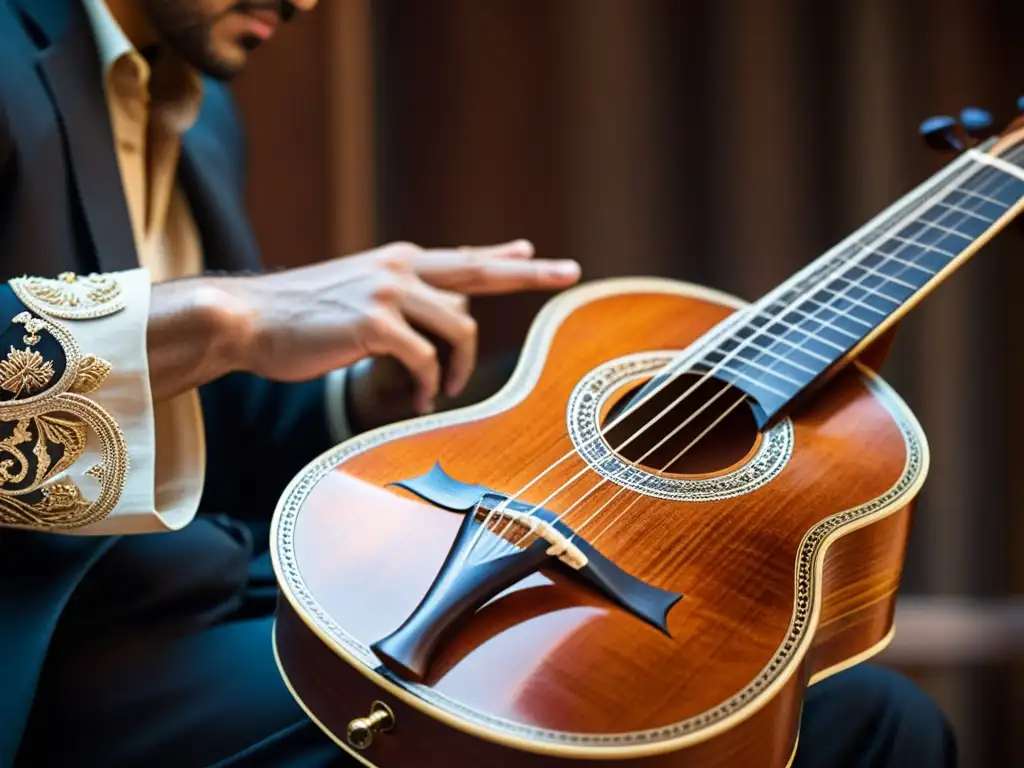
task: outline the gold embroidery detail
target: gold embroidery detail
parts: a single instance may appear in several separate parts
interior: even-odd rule
[[[65,393],[39,403],[19,408],[16,414],[0,413],[0,421],[15,422],[12,434],[0,443],[0,468],[0,524],[36,529],[71,530],[89,525],[106,517],[116,505],[124,487],[129,466],[126,441],[118,425],[105,409],[82,395]],[[84,473],[100,483],[100,492],[95,502],[85,499],[77,485],[70,477],[63,475],[85,452],[89,429],[95,434],[101,446],[101,460]],[[30,468],[26,444],[35,440],[32,450],[37,462],[31,481],[25,484]],[[58,443],[64,450],[59,459],[53,463],[48,447]],[[37,499],[25,499],[34,494]]]
[[[89,394],[97,390],[107,378],[112,368],[111,364],[102,358],[91,354],[83,357],[78,365],[76,377],[71,387],[71,391],[80,394]]]
[[[47,323],[41,319],[35,318],[28,312],[22,312],[13,318],[12,322],[16,324],[24,324],[28,333],[23,339],[26,345],[34,345],[40,341],[39,331],[47,329]]]
[[[0,418],[13,418],[4,415],[13,408],[29,405],[31,403],[52,398],[67,391],[75,379],[81,355],[77,341],[59,322],[47,322],[46,329],[60,345],[64,353],[66,365],[60,379],[44,390],[31,395],[24,392],[19,396],[6,400],[0,400]],[[8,377],[2,376],[0,382]],[[24,352],[33,352],[27,348]]]
[[[28,457],[20,447],[36,438],[32,451],[36,458],[36,465],[33,479],[27,487],[19,490],[19,494],[28,493],[37,489],[45,482],[67,469],[83,454],[86,443],[86,426],[84,422],[49,414],[42,414],[18,420],[11,435],[0,441],[0,454],[12,457],[0,460],[0,492],[13,492],[8,486],[23,483],[31,466]],[[63,446],[63,453],[54,465],[48,449],[52,445]],[[11,472],[16,465],[19,470]]]
[[[26,326],[25,345],[38,344],[40,330],[49,331],[63,348],[66,365],[60,380],[41,393],[54,380],[54,364],[35,350],[11,348],[6,360],[0,360],[0,387],[15,394],[13,399],[0,402],[0,424],[11,424],[9,436],[0,440],[0,525],[67,532],[87,526],[106,518],[118,503],[126,481],[129,464],[126,440],[115,420],[103,407],[85,396],[98,390],[111,374],[111,363],[95,355],[81,355],[76,339],[56,318],[81,320],[111,315],[122,309],[120,284],[112,277],[98,274],[82,278],[65,272],[56,279],[20,278],[9,283],[20,300],[41,318],[34,317],[31,312],[20,312],[12,321]],[[69,471],[85,453],[88,443],[97,439],[102,458],[83,472],[100,486],[95,501],[86,498]]]
[[[9,483],[16,484],[22,482],[27,475],[29,467],[28,459],[18,446],[30,441],[32,437],[27,420],[19,420],[15,425],[13,432],[10,436],[0,441],[0,455],[9,454],[15,458],[7,458],[0,460],[0,488]],[[18,471],[12,474],[11,470],[15,463],[19,467]]]
[[[50,414],[37,416],[34,420],[40,437],[36,447],[38,460],[38,466],[44,470],[50,463],[47,444],[58,444],[64,447],[63,455],[44,477],[40,477],[40,473],[37,469],[36,484],[43,482],[49,477],[57,475],[72,465],[84,452],[86,445],[86,424],[80,420],[63,418]],[[39,451],[45,453],[47,458],[38,455]]]
[[[16,397],[22,394],[42,389],[47,386],[54,376],[54,370],[52,362],[44,359],[39,352],[27,349],[19,350],[12,346],[5,360],[0,361],[0,387],[9,392],[13,393]]]
[[[113,276],[97,274],[78,276],[73,273],[62,273],[55,279],[32,277],[22,277],[10,281],[10,285],[20,300],[37,313],[64,319],[88,319],[101,317],[116,313],[124,308],[120,284]]]
[[[76,527],[77,520],[91,505],[83,499],[79,487],[72,481],[55,482],[41,491],[42,499],[34,505],[16,498],[0,498],[0,519],[9,519],[19,520],[18,524],[34,528],[57,529],[68,529]]]
[[[59,512],[63,513],[76,512],[88,507],[88,502],[83,499],[79,488],[74,482],[69,481],[55,483],[42,490],[44,500],[37,506],[45,512]],[[63,517],[67,517],[66,513]]]

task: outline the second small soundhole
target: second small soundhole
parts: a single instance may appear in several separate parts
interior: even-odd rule
[[[621,458],[656,473],[688,475],[705,475],[727,470],[749,456],[757,444],[759,433],[752,412],[741,391],[714,379],[703,380],[701,374],[681,374],[642,404],[635,408],[619,423],[605,432],[605,439]],[[603,429],[617,419],[633,396],[646,382],[642,382],[621,394],[601,424]]]

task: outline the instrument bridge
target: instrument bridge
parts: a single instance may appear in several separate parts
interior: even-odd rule
[[[588,558],[573,542],[574,534],[567,535],[545,520],[528,512],[511,510],[499,503],[494,507],[489,509],[481,504],[477,505],[473,513],[478,523],[495,535],[505,539],[506,533],[511,533],[510,542],[514,547],[528,548],[538,539],[542,539],[550,545],[546,551],[547,555],[555,557],[568,566],[576,570],[583,568],[588,564]]]
[[[427,676],[432,656],[454,624],[526,576],[552,564],[561,567],[633,615],[668,635],[667,613],[684,595],[654,587],[622,570],[550,511],[517,501],[483,486],[464,483],[448,475],[437,463],[430,471],[419,477],[392,483],[436,506],[464,514],[463,523],[439,572],[420,604],[400,627],[370,648],[392,671],[419,682]]]

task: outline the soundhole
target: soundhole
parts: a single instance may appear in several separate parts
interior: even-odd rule
[[[703,380],[701,374],[681,374],[640,406],[633,408],[623,420],[606,432],[606,440],[621,458],[654,473],[681,475],[707,475],[727,470],[750,456],[758,444],[759,433],[748,402],[740,402],[743,392],[714,379]],[[602,428],[612,423],[623,413],[632,398],[644,385],[645,381],[620,392],[603,420]],[[676,405],[672,404],[691,389]]]

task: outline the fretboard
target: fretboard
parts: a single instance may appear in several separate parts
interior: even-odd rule
[[[722,325],[718,332],[700,345],[699,357],[687,359],[687,368],[710,373],[744,391],[753,400],[760,427],[769,422],[797,396],[860,352],[1015,217],[1024,195],[1024,147],[1007,150],[994,165],[980,151],[964,155],[781,286]]]

